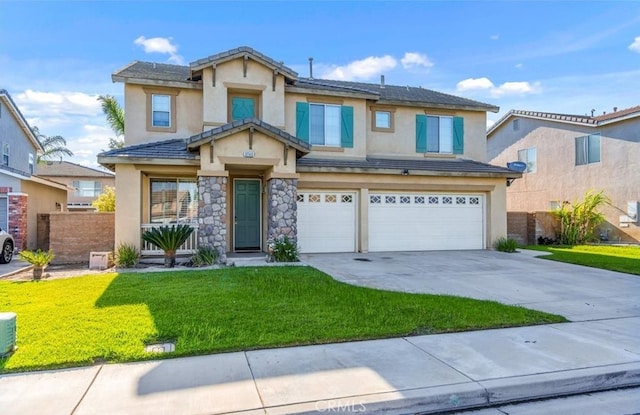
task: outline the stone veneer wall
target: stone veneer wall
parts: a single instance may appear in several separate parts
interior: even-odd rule
[[[28,198],[26,194],[10,194],[8,196],[8,219],[9,229],[6,231],[14,236],[15,248],[19,250],[26,249],[27,241],[27,208]]]
[[[198,246],[210,246],[217,250],[219,255],[218,262],[223,264],[226,263],[227,233],[227,193],[228,181],[227,177],[198,177],[198,195],[199,199],[198,210]]]
[[[271,240],[275,239],[282,235],[290,238],[293,242],[297,242],[297,204],[296,200],[297,194],[297,179],[281,179],[275,178],[268,181],[267,188],[268,204],[267,221],[268,219],[267,238]]]

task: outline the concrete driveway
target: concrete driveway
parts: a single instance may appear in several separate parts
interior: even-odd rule
[[[511,254],[493,251],[478,250],[472,251],[394,252],[359,254],[302,254],[303,261],[341,281],[351,284],[397,291],[436,294],[445,294],[497,301],[562,315],[572,321],[586,321],[640,316],[640,276],[631,275],[535,258],[540,252],[522,250],[518,253]]]

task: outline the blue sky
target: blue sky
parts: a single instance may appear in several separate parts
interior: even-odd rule
[[[314,76],[377,83],[383,73],[388,84],[420,86],[497,105],[502,109],[498,114],[488,113],[489,125],[511,109],[583,114],[595,109],[597,114],[640,104],[640,3],[628,1],[517,2],[465,1],[330,2],[160,1],[49,1],[41,2],[0,0],[0,87],[8,90],[30,123],[48,135],[62,134],[76,155],[71,161],[96,166],[95,155],[106,146],[111,135],[95,97],[102,94],[113,94],[123,103],[123,84],[111,83],[111,73],[134,60],[185,64],[228,49],[246,44],[298,71],[301,76],[308,76],[308,57],[314,57]]]

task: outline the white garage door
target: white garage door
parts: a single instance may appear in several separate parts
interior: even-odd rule
[[[321,192],[299,192],[297,199],[298,244],[302,253],[336,252],[354,252],[356,245],[356,193],[323,191]]]
[[[480,195],[458,194],[413,194],[375,193],[369,194],[369,251],[405,251],[479,249],[484,249],[484,197]]]

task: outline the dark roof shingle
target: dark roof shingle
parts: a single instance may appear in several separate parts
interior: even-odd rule
[[[111,150],[98,154],[98,158],[117,157],[144,158],[177,159],[184,159],[195,160],[199,156],[199,152],[192,152],[188,151],[185,139],[170,139],[162,141],[140,144]]]

